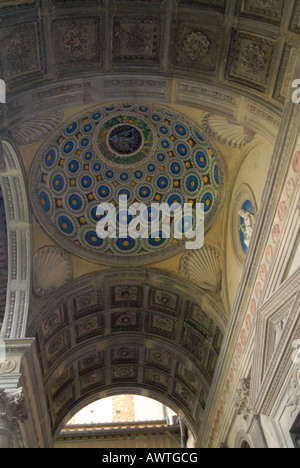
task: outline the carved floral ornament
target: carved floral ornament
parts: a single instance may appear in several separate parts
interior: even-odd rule
[[[251,43],[241,51],[241,59],[242,63],[246,68],[249,73],[255,74],[263,70],[267,62],[266,55],[261,46],[255,43]]]
[[[7,48],[7,59],[10,64],[14,69],[19,68],[24,69],[24,62],[27,63],[30,54],[29,50],[30,46],[26,38],[27,37],[16,37],[10,38],[10,42],[6,44]]]
[[[199,31],[197,32],[193,32],[185,39],[184,44],[184,51],[189,55],[192,60],[196,60],[207,55],[209,51],[209,48],[210,44],[206,36],[204,35]]]
[[[91,44],[91,41],[86,31],[82,28],[74,27],[73,29],[69,29],[64,36],[63,41],[65,48],[69,53],[77,57],[83,55],[89,48]]]
[[[33,39],[36,32],[34,26],[32,29],[32,24],[26,24],[14,27],[13,33],[10,28],[4,28],[0,36],[2,47],[6,52],[7,69],[6,73],[13,75],[19,74],[28,71],[28,68],[37,66],[37,56],[36,52],[32,46],[33,45],[30,36],[30,34]]]
[[[118,356],[122,358],[126,358],[126,357],[130,356],[131,352],[130,348],[124,347],[120,349],[117,352]]]

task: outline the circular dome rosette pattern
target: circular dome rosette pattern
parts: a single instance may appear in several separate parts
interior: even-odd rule
[[[133,217],[119,212],[119,195],[126,196],[128,205],[137,202],[145,204],[149,209],[149,222],[155,214],[150,207],[152,203],[185,204],[203,203],[205,212],[205,229],[209,228],[221,205],[224,182],[223,164],[209,139],[194,122],[172,109],[147,105],[127,105],[98,106],[80,114],[61,127],[51,139],[47,141],[39,151],[34,161],[31,173],[30,187],[34,209],[38,219],[44,229],[60,244],[68,250],[80,256],[104,264],[121,266],[127,264],[140,265],[168,258],[184,250],[186,239],[180,240],[172,237],[174,230],[171,224],[171,239],[166,237],[162,231],[158,232],[155,238],[150,237],[134,239],[130,238],[102,239],[97,236],[96,225],[100,219],[96,209],[100,203],[112,203],[117,209],[117,226],[122,222],[130,223]]]

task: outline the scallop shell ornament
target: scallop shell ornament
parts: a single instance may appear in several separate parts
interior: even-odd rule
[[[47,295],[63,286],[72,280],[74,272],[71,257],[67,252],[60,248],[52,246],[47,246],[38,250],[35,254],[33,260],[33,288],[35,295],[41,297]]]
[[[26,145],[31,144],[38,141],[52,133],[58,126],[64,117],[64,112],[61,110],[57,110],[57,111],[47,114],[33,118],[12,129],[10,132],[17,143],[21,145]]]
[[[216,292],[220,290],[221,284],[220,251],[212,245],[206,245],[199,250],[187,251],[183,257],[181,265],[181,271],[190,281],[204,289]]]
[[[229,122],[226,118],[218,115],[207,113],[203,115],[202,124],[208,134],[212,136],[222,143],[230,146],[236,149],[241,149],[253,140],[255,136],[254,132],[238,124],[233,122]]]

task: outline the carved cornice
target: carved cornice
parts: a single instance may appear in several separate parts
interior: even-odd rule
[[[218,119],[232,122],[244,135],[241,141],[246,143],[255,132],[262,135],[273,143],[276,139],[282,113],[275,107],[265,105],[248,96],[229,88],[223,84],[213,84],[204,80],[200,82],[197,78],[162,75],[158,73],[151,75],[142,70],[140,74],[128,73],[123,73],[121,77],[119,72],[107,74],[91,74],[85,79],[76,77],[71,79],[51,81],[42,85],[37,85],[34,89],[8,96],[6,108],[6,118],[11,134],[17,135],[19,129],[26,128],[36,122],[35,130],[19,141],[23,144],[43,136],[47,118],[51,117],[51,126],[55,123],[55,114],[60,115],[63,109],[76,105],[90,106],[109,101],[114,102],[136,99],[145,102],[154,102],[180,104],[205,110]],[[236,145],[235,139],[224,135],[223,141]]]

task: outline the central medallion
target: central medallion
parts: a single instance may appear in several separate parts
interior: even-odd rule
[[[127,156],[137,152],[142,146],[143,138],[141,132],[136,128],[130,125],[126,125],[122,124],[112,129],[108,137],[108,142],[111,149],[117,153],[122,156]]]
[[[142,119],[128,113],[115,116],[106,120],[100,127],[96,134],[96,138],[95,145],[99,152],[99,157],[105,161],[115,166],[134,166],[147,159],[152,155],[155,145],[155,134],[153,129]]]

